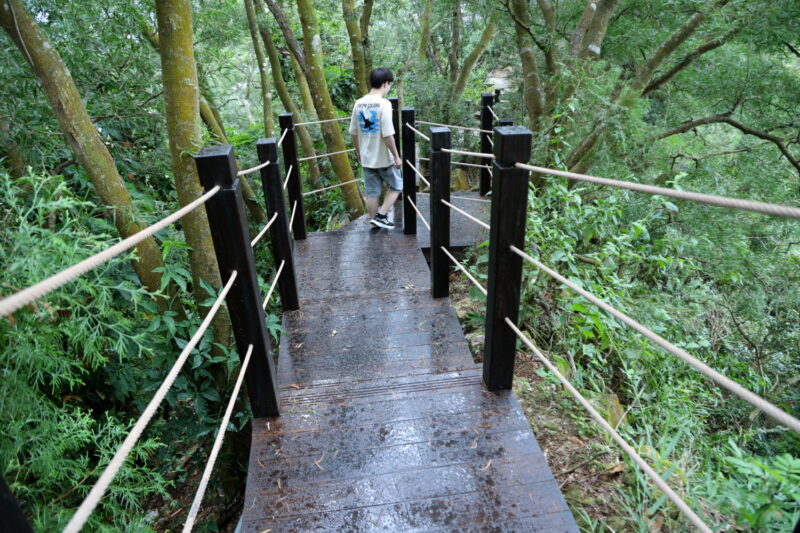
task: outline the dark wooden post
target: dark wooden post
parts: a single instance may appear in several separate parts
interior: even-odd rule
[[[277,212],[277,217],[270,230],[273,256],[276,268],[284,261],[283,270],[278,282],[278,287],[280,292],[283,311],[299,310],[299,302],[295,271],[293,261],[293,244],[290,233],[289,221],[285,204],[283,190],[283,182],[278,161],[278,156],[275,138],[257,140],[257,146],[258,158],[261,163],[270,162],[268,166],[261,169],[261,179],[264,192],[268,220]],[[299,215],[299,211],[295,214],[295,220]],[[300,201],[296,208],[300,210]]]
[[[494,89],[494,103],[496,103],[500,102],[501,89]]]
[[[391,105],[392,111],[392,122],[395,133],[394,137],[398,153],[400,153],[401,147],[401,139],[402,135],[399,128],[400,126],[399,99],[396,97],[390,97],[388,99]]]
[[[415,122],[415,110],[411,107],[404,107],[402,111],[401,129],[403,168],[402,166],[403,184],[403,230],[405,235],[417,234],[417,215],[408,200],[412,201],[416,206],[416,174],[410,165],[416,165],[416,140],[415,133],[404,125],[409,124],[414,126]]]
[[[510,250],[511,245],[524,250],[524,244],[529,181],[529,171],[515,168],[513,163],[520,162],[527,163],[530,157],[532,134],[527,128],[519,126],[495,127],[494,141],[493,184],[492,194],[487,306],[483,376],[484,383],[489,390],[511,389],[512,384],[517,336],[505,322],[506,316],[516,324],[519,310],[522,268],[522,259]]]
[[[222,189],[205,203],[219,268],[224,283],[229,279],[233,271],[237,271],[237,277],[230,290],[226,300],[240,357],[244,358],[249,346],[253,345],[251,360],[245,376],[253,417],[277,416],[279,412],[279,395],[259,286],[257,279],[253,252],[233,148],[227,144],[202,148],[195,158],[200,180],[206,192],[218,185]]]
[[[500,119],[498,123],[499,126],[513,126],[513,120],[511,119]]]
[[[450,148],[450,129],[446,127],[431,127],[431,181],[430,204],[430,242],[431,280],[432,294],[434,298],[445,297],[449,296],[449,274],[450,266],[449,259],[441,248],[445,246],[449,251],[450,243],[450,208],[441,203],[441,199],[450,202],[451,165],[451,154],[442,150],[442,148]]]
[[[295,218],[292,225],[293,236],[295,240],[304,240],[307,236],[306,220],[304,209],[302,190],[302,182],[298,157],[296,139],[296,135],[292,113],[279,114],[279,123],[282,136],[284,130],[288,130],[281,146],[284,165],[284,175],[288,175],[290,167],[293,169],[287,187],[289,202],[290,207],[297,200],[297,210]]]
[[[6,484],[0,473],[0,531],[4,532],[25,533],[33,533],[33,530],[23,513],[18,503],[10,489]]]
[[[480,129],[488,131],[491,131],[493,127],[493,117],[489,108],[494,104],[494,95],[491,93],[482,93],[481,97],[480,120]],[[492,178],[487,168],[481,168],[480,173],[480,181],[479,190],[481,196],[486,196],[491,189],[491,184]],[[491,134],[480,132],[480,151],[483,153],[492,153]]]

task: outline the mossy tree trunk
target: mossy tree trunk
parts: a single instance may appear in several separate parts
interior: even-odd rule
[[[305,111],[310,120],[318,120],[318,116],[314,101],[311,95],[311,91],[305,74],[302,69],[300,64],[295,55],[290,52],[291,61],[294,75],[301,96],[301,100]]]
[[[123,238],[133,235],[143,228],[129,194],[115,164],[112,156],[93,125],[80,95],[69,71],[58,53],[38,26],[31,15],[19,0],[5,0],[0,6],[0,23],[30,65],[44,92],[59,123],[65,139],[89,178],[101,200],[111,213],[116,229]],[[136,246],[138,259],[132,263],[142,285],[152,291],[159,291],[161,282],[161,274],[153,270],[163,266],[160,248],[152,236]]]
[[[272,109],[272,100],[267,62],[262,44],[259,40],[259,32],[253,0],[245,0],[244,3],[253,47],[257,62],[261,84],[261,92],[265,134],[267,138],[274,136],[274,121]]]
[[[430,42],[431,28],[432,4],[432,0],[423,0],[424,5],[420,20],[420,32],[419,43],[417,53],[417,57],[420,63],[424,62],[427,56],[427,53]]]
[[[370,89],[368,81],[368,74],[366,67],[365,55],[360,22],[355,10],[354,0],[341,0],[343,16],[348,35],[351,48],[353,67],[356,84],[359,94],[364,95],[368,93]]]
[[[13,136],[11,125],[2,117],[0,117],[0,156],[12,179],[20,179],[26,174],[26,162],[25,158]]]

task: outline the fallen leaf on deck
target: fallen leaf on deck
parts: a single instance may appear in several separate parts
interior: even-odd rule
[[[301,385],[297,383],[294,383],[289,386],[292,388],[298,390],[302,389]]]
[[[482,471],[484,471],[486,470],[491,466],[492,462],[492,460],[489,460],[485,466],[479,469]]]

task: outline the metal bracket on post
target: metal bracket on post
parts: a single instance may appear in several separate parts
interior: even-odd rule
[[[286,209],[276,143],[274,138],[257,140],[257,146],[258,158],[261,163],[270,162],[267,166],[261,169],[261,179],[264,192],[268,219],[277,213],[277,217],[270,230],[273,257],[277,268],[284,261],[284,267],[278,282],[283,311],[299,310],[299,301],[293,257],[293,246]],[[298,200],[297,209],[299,210],[301,205]],[[295,217],[300,216],[297,211]]]
[[[415,125],[415,110],[411,107],[404,107],[402,111],[401,129],[403,168],[402,166],[403,184],[403,231],[405,235],[417,234],[417,216],[409,201],[416,203],[416,174],[410,165],[416,165],[416,140],[415,133],[410,129],[406,127],[406,124]]]
[[[493,128],[493,117],[489,108],[494,104],[494,95],[491,93],[482,93],[481,97],[480,120],[480,129],[490,132]],[[481,168],[480,173],[480,180],[479,191],[481,196],[486,196],[492,188],[492,176],[487,168]],[[483,153],[492,153],[491,134],[482,132],[480,134],[480,151]]]
[[[441,248],[450,249],[450,208],[442,203],[441,199],[450,202],[451,169],[451,156],[449,152],[443,152],[442,148],[450,148],[450,129],[446,127],[431,127],[431,182],[430,205],[430,250],[432,295],[434,298],[445,297],[449,296],[449,272],[450,266],[449,259]]]
[[[515,167],[516,162],[526,163],[530,158],[532,134],[527,128],[518,126],[495,127],[494,142],[493,182],[491,212],[487,308],[485,332],[485,350],[483,368],[483,382],[490,391],[512,388],[517,337],[505,321],[506,316],[515,324],[518,318],[522,273],[522,259],[510,250],[511,245],[524,250],[524,245],[529,185],[529,172]]]
[[[283,158],[285,176],[292,169],[287,186],[289,205],[293,205],[297,202],[296,214],[292,224],[292,232],[295,240],[304,240],[307,236],[306,219],[302,191],[302,182],[297,152],[296,135],[292,113],[279,114],[279,123],[281,132],[288,130],[281,146]]]
[[[220,185],[220,191],[206,202],[205,206],[222,280],[227,281],[235,270],[237,277],[228,294],[226,301],[239,354],[243,358],[251,344],[253,349],[250,363],[245,375],[247,390],[254,418],[279,416],[279,394],[258,281],[251,242],[233,147],[228,144],[201,148],[195,159],[200,179],[205,191]]]

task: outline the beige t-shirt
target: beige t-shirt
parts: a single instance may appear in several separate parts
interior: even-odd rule
[[[355,102],[350,122],[349,133],[357,137],[362,167],[370,168],[384,168],[393,164],[394,160],[389,150],[381,138],[394,135],[395,131],[392,122],[392,110],[390,102],[378,95],[367,94]]]

